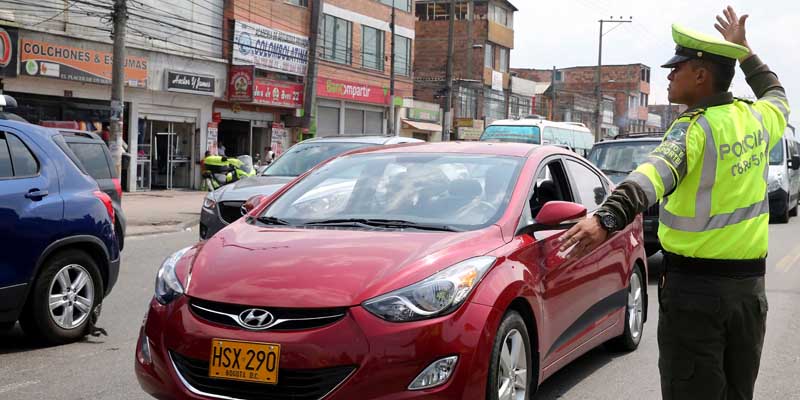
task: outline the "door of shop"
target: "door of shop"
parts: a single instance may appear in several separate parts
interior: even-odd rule
[[[150,157],[150,171],[140,171],[149,174],[149,180],[154,188],[171,190],[177,188],[188,189],[192,187],[193,165],[193,150],[195,146],[195,127],[194,123],[147,120],[145,124],[144,142],[138,146]]]

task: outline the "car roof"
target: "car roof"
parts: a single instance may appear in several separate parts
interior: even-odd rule
[[[54,136],[60,134],[57,130],[33,124],[27,122],[23,122],[14,120],[0,120],[0,126],[1,126],[28,132],[35,132],[42,135],[48,136]]]
[[[65,129],[53,128],[55,129],[65,136],[70,137],[80,137],[99,141],[103,141],[100,136],[92,132],[72,129]]]
[[[413,138],[393,136],[371,135],[364,136],[362,135],[341,135],[339,136],[335,136],[321,137],[309,139],[302,142],[303,143],[360,143],[381,145],[385,145],[405,143],[421,143],[425,141]]]
[[[643,143],[652,142],[662,142],[664,138],[652,136],[654,137],[625,138],[621,139],[614,139],[606,140],[599,142],[597,142],[593,145],[597,146],[602,145],[608,145],[618,143],[634,143],[639,142]]]
[[[523,143],[466,141],[464,142],[438,142],[430,143],[426,142],[385,147],[377,147],[356,152],[359,153],[407,153],[411,152],[416,153],[444,153],[505,156],[522,157],[526,157],[533,151],[544,146]]]

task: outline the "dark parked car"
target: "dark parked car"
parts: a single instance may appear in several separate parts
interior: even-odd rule
[[[118,277],[120,254],[114,230],[115,213],[110,196],[99,190],[97,182],[84,172],[68,155],[71,151],[63,134],[55,130],[3,119],[0,123],[0,254],[0,327],[11,327],[18,319],[26,333],[49,343],[63,343],[83,338],[99,315],[102,301],[110,292]]]
[[[345,152],[366,147],[407,143],[420,143],[424,141],[418,139],[403,137],[371,136],[336,136],[309,139],[294,145],[265,169],[261,174],[222,187],[208,194],[202,206],[199,233],[201,239],[207,239],[226,226],[242,216],[242,206],[253,195],[270,195],[321,162]]]
[[[122,207],[122,189],[120,180],[116,173],[108,146],[99,135],[84,131],[60,129],[60,131],[72,153],[67,152],[68,156],[86,173],[96,180],[100,189],[111,197],[113,203],[115,215],[115,231],[121,252],[123,250],[126,225],[126,219]]]
[[[626,138],[611,140],[595,143],[588,156],[588,160],[602,171],[616,184],[620,183],[625,177],[638,167],[661,142],[663,133],[649,133],[645,135],[631,135]],[[648,257],[662,249],[658,238],[659,216],[659,205],[655,205],[644,211],[644,235],[645,247]]]

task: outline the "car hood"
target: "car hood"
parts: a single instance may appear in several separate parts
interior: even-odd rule
[[[270,195],[277,191],[290,182],[296,177],[276,176],[253,176],[225,186],[219,189],[220,193],[216,195],[216,202],[229,201],[245,201],[255,195]]]
[[[187,295],[206,300],[232,304],[297,308],[320,308],[353,306],[371,298],[422,280],[442,269],[472,257],[484,255],[503,244],[500,228],[494,225],[478,231],[468,232],[443,232],[364,230],[333,228],[291,228],[255,226],[239,220],[201,245],[192,263],[187,291]]]

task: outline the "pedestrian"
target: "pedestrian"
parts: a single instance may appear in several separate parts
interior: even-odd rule
[[[718,40],[673,24],[676,53],[663,67],[670,68],[668,93],[670,102],[688,105],[688,110],[673,122],[663,141],[638,168],[617,187],[594,215],[581,221],[563,235],[561,249],[571,257],[581,257],[634,220],[639,213],[661,201],[659,236],[664,252],[664,271],[659,282],[660,306],[658,328],[659,361],[662,395],[665,400],[729,400],[752,399],[760,362],[768,306],[764,286],[768,240],[769,207],[767,189],[769,151],[781,138],[787,125],[789,109],[785,91],[777,77],[749,48],[745,31],[746,14],[740,18],[730,6],[717,19],[716,28],[726,40]],[[737,59],[748,83],[759,99],[754,102],[736,99],[728,91]]]

